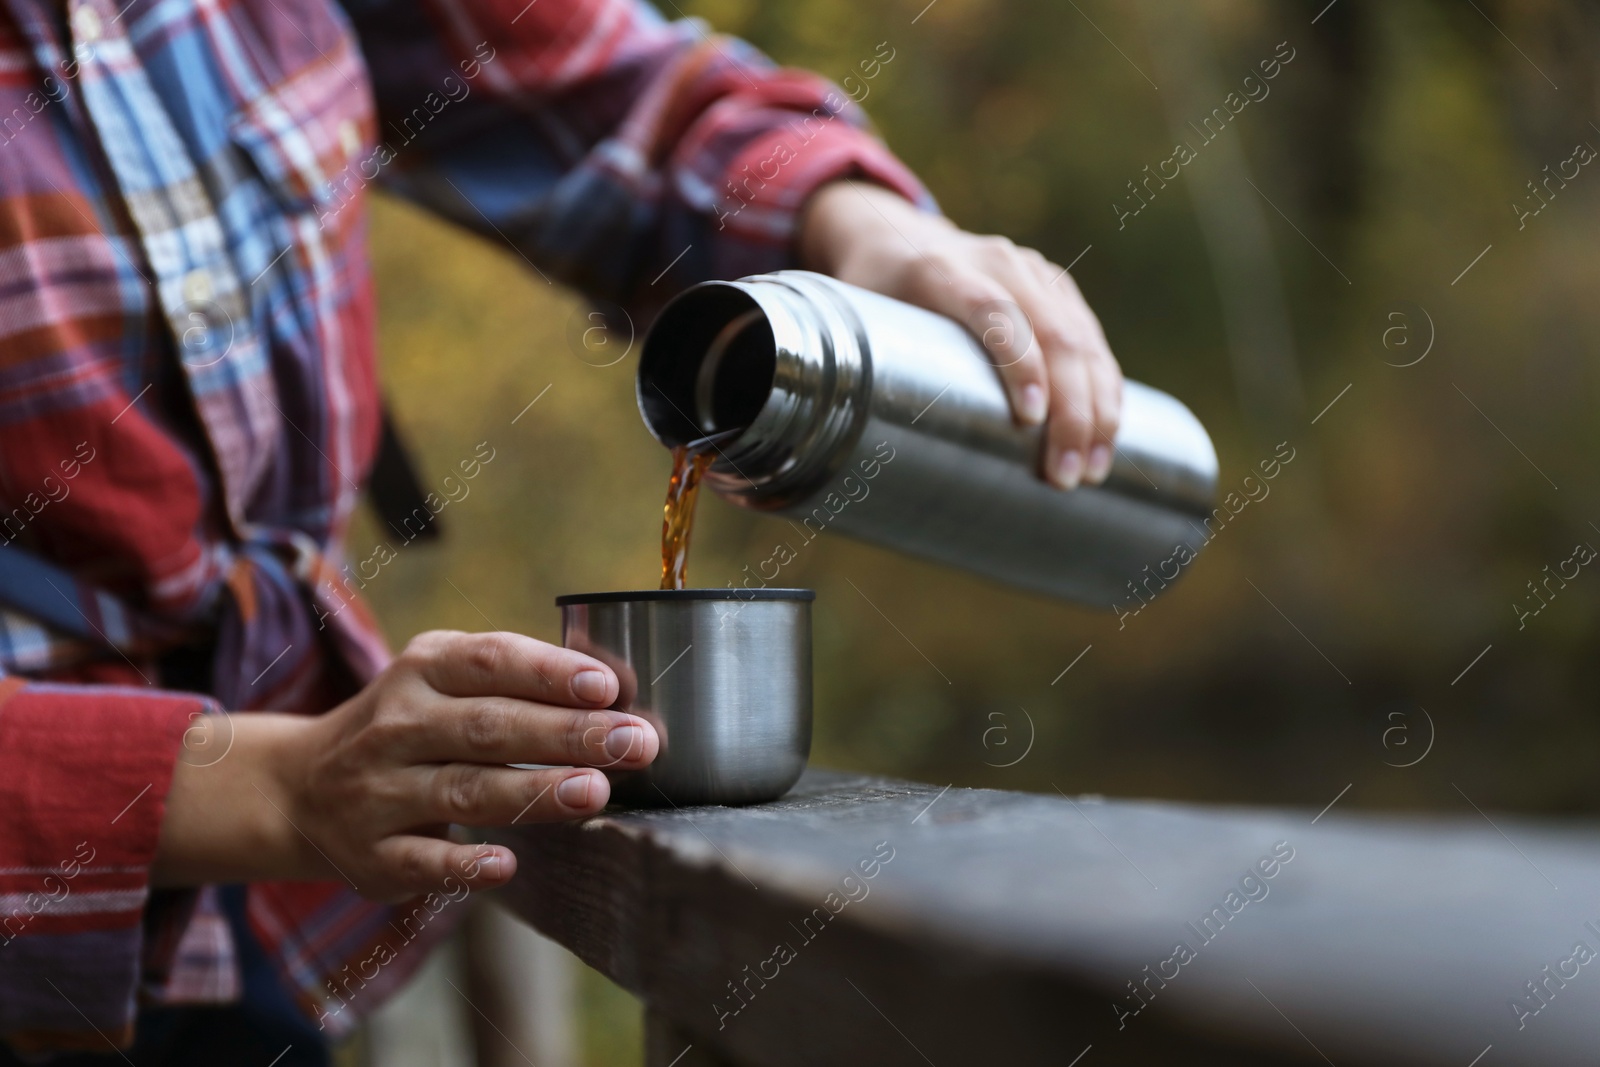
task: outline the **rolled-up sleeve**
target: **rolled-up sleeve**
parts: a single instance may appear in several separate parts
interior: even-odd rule
[[[639,0],[346,0],[372,73],[379,111],[379,143],[357,166],[356,182],[379,182],[515,249],[546,277],[564,281],[593,296],[647,305],[682,286],[709,277],[735,277],[791,265],[799,212],[817,186],[842,176],[870,179],[932,209],[927,191],[867,128],[865,115],[845,94],[817,75],[777,67],[747,43],[713,34],[698,20],[667,22]]]
[[[193,716],[216,710],[209,700],[195,695],[108,686],[42,684],[0,677],[0,981],[0,1036],[20,1051],[106,1048],[131,1042],[140,984],[166,961],[154,959],[145,933],[152,866],[173,771]]]

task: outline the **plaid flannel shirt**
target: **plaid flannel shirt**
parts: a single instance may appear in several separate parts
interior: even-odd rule
[[[742,42],[710,38],[697,22],[666,22],[634,0],[277,0],[0,0],[0,553],[25,551],[71,575],[56,606],[0,607],[0,1030],[20,1050],[126,1045],[140,1004],[219,1003],[239,995],[238,959],[212,890],[151,893],[148,878],[175,760],[216,757],[184,740],[218,741],[194,719],[222,708],[322,711],[383,668],[389,655],[372,619],[339,575],[341,542],[376,446],[374,307],[364,240],[366,187],[378,182],[520,252],[547,275],[624,304],[707,277],[732,277],[786,266],[799,206],[820,183],[849,174],[871,178],[926,203],[918,182],[870,135],[850,101],[815,76],[776,68]],[[337,1034],[407,975],[442,929],[440,895],[398,909],[367,903],[340,884],[253,884],[247,908],[252,929],[309,1015]],[[207,694],[160,689],[159,654],[194,639],[214,644],[214,684]],[[88,640],[50,622],[69,607],[95,634]]]

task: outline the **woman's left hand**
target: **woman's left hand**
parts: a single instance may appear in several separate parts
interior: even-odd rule
[[[1098,322],[1069,273],[1032,249],[1021,248],[1004,237],[970,235],[939,215],[928,213],[879,185],[841,180],[822,187],[811,197],[802,220],[797,246],[803,267],[936,311],[965,324],[982,343],[999,371],[1019,424],[1047,423],[1042,475],[1055,485],[1069,490],[1085,480],[1099,484],[1110,470],[1121,409],[1123,375]]]

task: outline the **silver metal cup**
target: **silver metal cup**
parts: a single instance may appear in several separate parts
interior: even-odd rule
[[[655,761],[643,771],[610,774],[615,801],[638,805],[750,804],[779,798],[799,779],[809,756],[812,717],[811,606],[815,593],[805,589],[663,589],[574,595],[556,598],[562,613],[563,644],[609,664],[620,679],[620,693],[614,707],[650,720],[659,735],[661,749]]]

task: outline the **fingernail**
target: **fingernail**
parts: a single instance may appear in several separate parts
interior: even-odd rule
[[[1074,450],[1069,450],[1062,453],[1057,462],[1056,472],[1058,484],[1067,489],[1073,489],[1077,487],[1081,479],[1083,464],[1082,455]]]
[[[625,759],[632,755],[642,755],[644,750],[644,732],[639,726],[629,724],[613,728],[605,737],[604,748],[609,756],[617,760]]]
[[[477,872],[476,877],[481,880],[494,881],[500,880],[502,868],[502,857],[497,854],[493,854],[474,860]]]
[[[1088,480],[1097,484],[1104,481],[1110,471],[1112,463],[1112,450],[1107,444],[1096,444],[1090,451],[1087,469]]]
[[[1024,424],[1035,425],[1043,421],[1047,413],[1047,397],[1043,388],[1037,384],[1028,384],[1022,390],[1019,405],[1019,414]]]
[[[575,674],[570,683],[572,691],[577,698],[588,703],[597,703],[605,700],[609,689],[608,679],[602,671],[591,669],[584,669]]]
[[[567,807],[580,809],[588,807],[591,788],[591,774],[578,774],[563,780],[556,788],[557,799]]]

